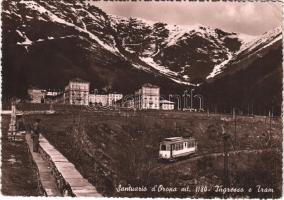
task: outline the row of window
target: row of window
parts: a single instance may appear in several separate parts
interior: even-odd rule
[[[148,100],[146,99],[153,100],[158,100],[160,98],[158,97],[144,97],[144,100]]]
[[[195,142],[193,141],[188,141],[190,142],[179,143],[175,144],[167,145],[161,145],[160,149],[163,151],[170,151],[171,149],[171,145],[172,145],[172,150],[181,150],[185,148],[188,148],[195,147]]]
[[[72,94],[83,94],[85,95],[90,94],[88,92],[84,91],[71,91]]]
[[[144,107],[144,108],[148,108],[146,107],[152,108],[156,108],[160,107],[156,104],[146,104],[145,102]]]
[[[70,94],[71,98],[72,96],[77,97],[75,96],[79,97],[77,96],[82,97],[88,98],[87,97],[87,95],[85,94]]]
[[[174,144],[172,148],[174,150],[182,150],[183,148],[183,143],[177,143],[179,144]],[[186,147],[186,142],[185,145]]]
[[[72,100],[72,104],[88,104],[88,102],[86,101],[78,101]]]
[[[159,95],[159,89],[148,89],[144,88],[142,92],[145,93],[152,94]]]

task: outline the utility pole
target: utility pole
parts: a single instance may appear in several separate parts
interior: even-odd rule
[[[269,135],[271,139],[271,125],[272,121],[271,123],[272,114],[270,110],[269,113]]]

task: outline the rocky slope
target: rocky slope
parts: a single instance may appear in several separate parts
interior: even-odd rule
[[[192,83],[198,83],[202,82],[215,66],[230,58],[233,53],[240,49],[241,46],[244,41],[235,33],[231,33],[225,32],[219,29],[215,29],[201,25],[189,26],[184,26],[170,25],[163,23],[157,23],[141,19],[131,18],[130,19],[113,16],[111,16],[113,23],[112,25],[118,34],[119,42],[124,49],[128,52],[150,65],[150,67],[158,70],[162,73],[173,77],[181,81]]]
[[[207,83],[202,84],[200,87],[201,93],[205,94],[205,98],[207,99],[207,106],[211,108],[211,110],[218,109],[221,111],[231,112],[233,107],[237,108],[237,112],[242,113],[251,114],[268,115],[269,111],[277,115],[281,115],[282,95],[283,86],[282,83],[283,74],[282,57],[282,37],[281,28],[274,29],[276,30],[268,32],[245,46],[223,65],[222,64],[214,68],[213,72],[208,76]]]
[[[282,46],[282,30],[281,26],[267,32],[260,36],[255,38],[249,42],[248,42],[241,46],[241,48],[235,53],[229,58],[231,59],[226,60],[220,64],[215,66],[213,70],[207,78],[210,82],[213,79],[227,75],[229,73],[231,74],[238,70],[247,68],[248,67],[252,64],[252,62],[265,56],[270,52],[273,50],[278,48]]]

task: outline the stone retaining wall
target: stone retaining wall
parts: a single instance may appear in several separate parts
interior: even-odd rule
[[[49,155],[43,150],[41,146],[39,148],[39,152],[42,156],[44,160],[46,160],[49,164],[52,170],[52,173],[56,180],[56,182],[57,186],[60,191],[60,193],[64,196],[75,196],[73,195],[72,195],[72,191],[69,184],[66,182],[64,178],[61,174],[57,169],[54,163]]]
[[[40,138],[40,145],[39,152],[42,156],[44,160],[48,162],[52,170],[52,173],[56,179],[56,183],[61,193],[64,196],[81,197],[79,196],[86,197],[84,196],[97,197],[102,197],[102,195],[97,192],[96,188],[85,179],[82,176],[76,169],[74,165],[71,163],[58,151],[42,136]]]

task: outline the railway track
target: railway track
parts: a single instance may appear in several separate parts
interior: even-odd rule
[[[215,153],[197,154],[191,156],[183,159],[179,159],[175,162],[169,162],[159,163],[157,167],[153,168],[150,173],[152,174],[153,173],[157,170],[162,169],[160,168],[166,169],[170,169],[168,168],[174,167],[185,164],[189,162],[191,162],[196,161],[196,160],[205,158],[214,157],[223,156],[223,152],[217,152]],[[229,155],[235,155],[241,153],[258,153],[272,151],[282,152],[281,151],[279,148],[267,148],[265,149],[245,149],[241,150],[229,151]]]

